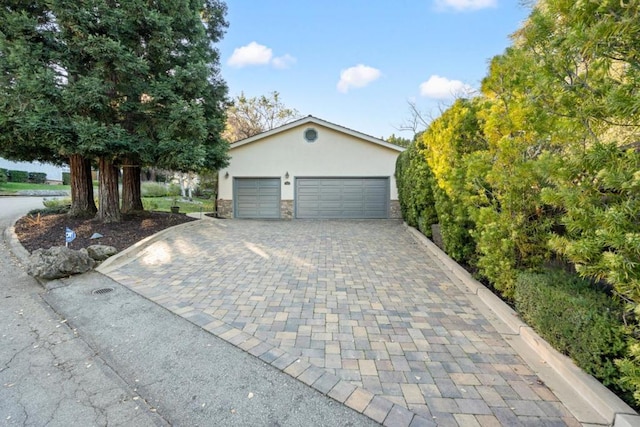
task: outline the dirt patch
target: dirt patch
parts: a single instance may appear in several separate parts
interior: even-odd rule
[[[157,212],[146,212],[141,214],[123,216],[123,222],[105,224],[93,219],[76,219],[70,218],[64,214],[43,215],[39,217],[30,215],[22,218],[15,224],[15,231],[22,245],[30,252],[40,248],[48,249],[53,246],[65,246],[65,231],[67,227],[72,229],[78,237],[68,246],[73,249],[80,249],[95,244],[102,244],[116,247],[120,251],[147,237],[167,228],[187,222],[196,220],[183,214],[173,214]],[[104,236],[97,239],[89,239],[95,232]]]

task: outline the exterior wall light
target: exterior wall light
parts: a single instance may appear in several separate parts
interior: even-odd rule
[[[230,176],[228,171],[227,171],[224,177],[226,178],[224,179],[228,179],[229,177]]]
[[[285,179],[289,179],[290,175],[289,176],[288,170],[285,174]]]

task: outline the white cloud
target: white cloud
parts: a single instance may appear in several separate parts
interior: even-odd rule
[[[294,64],[297,62],[296,58],[288,54],[285,54],[285,55],[278,57],[273,58],[272,63],[273,67],[279,69],[285,69],[289,68]]]
[[[277,57],[273,57],[273,50],[270,48],[253,41],[246,45],[235,49],[232,55],[227,62],[230,66],[241,68],[246,66],[265,65],[271,64],[274,68],[281,69],[285,69],[290,67],[296,62],[296,58],[288,54]]]
[[[445,77],[443,77],[436,75],[432,75],[428,80],[420,84],[420,95],[426,97],[436,99],[447,99],[457,97],[455,96],[467,95],[475,92],[475,89],[459,80],[450,80]]]
[[[338,92],[346,93],[351,88],[360,88],[366,86],[380,77],[382,73],[378,69],[361,64],[342,70],[340,74],[340,79],[337,85]]]
[[[254,41],[253,41],[247,45],[235,49],[232,55],[228,61],[228,65],[240,68],[249,65],[262,65],[267,64],[271,61],[272,55],[272,50],[269,48]]]
[[[458,11],[462,11],[477,10],[486,8],[497,7],[497,0],[435,0],[436,9],[437,8],[442,10],[451,9]]]

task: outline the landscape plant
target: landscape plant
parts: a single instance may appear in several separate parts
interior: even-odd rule
[[[623,316],[624,308],[620,302],[613,299],[602,289],[588,281],[561,270],[546,270],[539,272],[520,273],[516,280],[515,305],[523,320],[539,332],[543,338],[562,353],[572,358],[582,369],[621,394],[628,393],[627,387],[621,379],[621,372],[615,361],[625,355],[627,344],[624,328]]]
[[[417,177],[416,188],[431,187],[446,252],[462,264],[520,310],[539,331],[554,334],[548,339],[633,405],[640,405],[640,195],[640,64],[640,9],[637,2],[599,1],[541,0],[533,6],[530,16],[513,36],[514,44],[492,60],[480,91],[474,98],[457,100],[420,135],[420,150],[429,170],[421,170],[420,162],[409,162],[409,154],[402,155],[397,164],[400,202],[405,219],[412,225],[417,223],[413,197],[417,193],[405,185],[403,177]],[[526,275],[547,270],[549,265],[557,265],[575,273]],[[574,330],[576,325],[595,337],[592,343]],[[557,312],[567,311],[567,319],[559,320]]]

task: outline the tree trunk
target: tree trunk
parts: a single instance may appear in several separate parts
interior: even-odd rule
[[[193,173],[190,172],[186,174],[186,180],[187,194],[188,200],[192,201],[193,193]]]
[[[69,159],[71,186],[71,200],[72,198],[71,208],[68,215],[75,218],[90,218],[95,216],[97,210],[93,196],[93,187],[91,173],[91,165],[89,160],[78,154],[72,154]]]
[[[144,210],[141,198],[141,167],[136,163],[139,163],[129,158],[125,158],[123,162],[122,193],[122,213],[130,213]]]
[[[186,198],[185,183],[185,173],[181,172],[178,173],[179,179],[179,183],[181,192],[181,196],[183,199]]]
[[[118,170],[115,166],[112,161],[104,157],[99,157],[99,200],[98,219],[104,223],[117,222],[121,221],[121,213],[119,203],[118,178]]]

